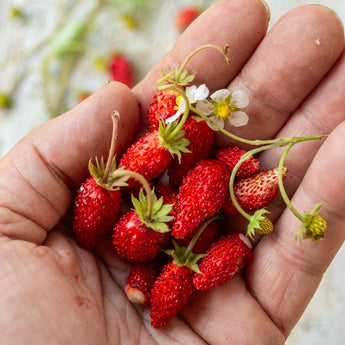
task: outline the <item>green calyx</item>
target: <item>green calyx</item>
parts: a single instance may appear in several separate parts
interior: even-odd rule
[[[166,126],[164,122],[160,122],[158,131],[160,140],[162,145],[172,154],[176,154],[180,162],[181,159],[181,152],[190,153],[190,150],[187,148],[189,144],[189,140],[184,137],[185,131],[180,129],[180,125],[177,119],[176,121],[172,122],[167,125]]]
[[[184,266],[188,267],[192,270],[197,273],[201,273],[197,264],[198,261],[208,255],[206,254],[195,254],[191,252],[190,252],[188,247],[181,247],[175,242],[177,241],[172,240],[174,247],[174,249],[170,249],[163,251],[166,253],[172,256],[173,260],[173,263],[177,266]]]
[[[295,237],[301,242],[303,238],[307,238],[313,241],[323,240],[325,232],[327,229],[327,223],[325,219],[321,217],[318,213],[321,207],[321,203],[318,203],[310,213],[306,212],[303,215],[304,221],[300,229],[297,233]]]
[[[158,200],[153,190],[152,193],[152,198],[150,198],[143,193],[144,192],[140,190],[138,199],[132,196],[132,203],[138,215],[140,220],[148,227],[154,230],[154,231],[162,233],[169,232],[170,230],[167,224],[169,222],[174,218],[168,214],[172,211],[173,204],[163,204],[163,199],[161,196]]]
[[[247,236],[251,238],[252,240],[255,233],[263,234],[267,234],[271,233],[274,229],[273,223],[272,223],[270,219],[266,217],[266,214],[270,214],[268,213],[270,212],[264,209],[259,209],[251,216],[250,221],[247,228]]]
[[[113,174],[106,174],[106,165],[102,156],[100,161],[96,158],[96,164],[93,164],[92,159],[90,159],[89,164],[89,170],[90,174],[94,179],[98,185],[106,189],[111,191],[116,190],[127,185],[126,181],[128,180],[128,176],[113,176]],[[116,157],[114,157],[111,162],[111,166],[110,171],[115,171],[116,169]],[[122,170],[125,168],[121,167],[117,170]]]

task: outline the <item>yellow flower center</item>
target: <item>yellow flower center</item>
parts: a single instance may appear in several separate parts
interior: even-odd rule
[[[216,107],[215,112],[217,116],[223,119],[224,119],[232,115],[231,107],[230,106],[228,102],[224,101],[222,102],[217,104]]]
[[[179,108],[179,106],[182,100],[182,96],[178,96],[176,99],[176,104],[178,105],[174,106],[174,110],[178,110]]]

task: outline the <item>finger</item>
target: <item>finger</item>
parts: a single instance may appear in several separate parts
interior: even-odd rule
[[[345,122],[335,129],[317,154],[295,195],[292,202],[297,210],[310,212],[317,203],[324,202],[320,213],[328,223],[328,228],[323,241],[315,242],[304,240],[301,246],[295,239],[295,235],[302,223],[287,209],[276,224],[276,229],[273,234],[262,239],[255,250],[253,259],[247,268],[248,286],[256,298],[283,332],[287,336],[303,312],[312,297],[320,282],[323,274],[327,268],[345,239],[344,216],[345,212],[345,195],[338,190],[345,184],[345,176],[344,172],[345,156],[343,148],[345,143]],[[335,173],[329,178],[330,166]]]
[[[281,128],[291,113],[295,111],[301,103],[333,66],[343,50],[344,42],[343,26],[337,16],[327,8],[320,6],[314,6],[310,5],[297,8],[289,12],[279,20],[261,43],[235,80],[228,86],[232,90],[243,89],[250,95],[250,103],[246,110],[249,117],[249,125],[236,129],[232,127],[227,128],[232,132],[246,138],[257,139],[264,139],[273,137]],[[219,143],[223,145],[228,142],[226,137],[220,136]]]
[[[269,17],[268,9],[260,0],[220,0],[203,12],[181,36],[173,48],[134,89],[143,111],[145,115],[152,100],[152,96],[156,89],[156,82],[161,78],[160,71],[178,68],[188,54],[198,47],[205,44],[214,44],[222,47],[226,44],[230,45],[231,62],[228,66],[219,52],[211,49],[202,51],[189,62],[188,69],[191,73],[196,73],[198,83],[207,83],[208,87],[213,90],[226,86],[238,72],[255,49],[266,33]]]
[[[195,332],[199,334],[208,344],[214,344],[214,345],[227,343],[232,344],[256,344],[279,345],[285,344],[285,338],[279,329],[266,314],[257,301],[250,294],[246,288],[245,283],[241,275],[237,275],[224,285],[208,291],[194,294],[187,306],[181,313],[183,318]]]
[[[120,115],[117,152],[124,148],[130,141],[138,124],[138,113],[137,104],[134,96],[128,88],[118,83],[111,83],[72,110],[65,114],[48,122],[34,130],[12,149],[0,162],[0,184],[2,191],[0,198],[0,234],[15,238],[19,238],[41,244],[46,235],[46,231],[52,228],[65,213],[72,199],[73,191],[88,174],[87,168],[89,159],[96,156],[107,155],[110,143],[112,127],[111,113],[115,110],[119,111]]]
[[[343,87],[345,83],[345,57],[343,53],[342,56],[327,76],[315,89],[307,98],[287,122],[284,127],[276,136],[282,138],[287,137],[317,135],[316,134],[327,135],[345,119],[345,91]],[[284,181],[284,185],[288,195],[292,196],[306,172],[317,151],[325,140],[313,140],[313,141],[302,143],[295,145],[287,157],[284,165],[289,168],[287,177]],[[277,166],[282,153],[282,149],[267,150],[259,157],[262,169],[269,169]],[[277,219],[285,208],[285,204],[279,194],[270,204],[268,208],[271,213],[270,218],[273,222]],[[244,229],[248,223],[241,217],[232,217],[230,219],[232,226],[238,229]]]

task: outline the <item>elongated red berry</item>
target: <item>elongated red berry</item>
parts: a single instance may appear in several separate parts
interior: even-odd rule
[[[228,281],[235,275],[240,272],[245,265],[251,258],[252,254],[251,249],[251,245],[249,241],[244,235],[236,233],[231,233],[221,238],[210,247],[210,249],[206,252],[207,256],[202,259],[199,265],[200,273],[195,273],[193,279],[193,283],[196,289],[203,291],[211,289],[224,284]]]
[[[276,195],[279,189],[278,180],[278,168],[273,168],[275,169],[263,170],[258,172],[250,177],[238,180],[234,185],[234,193],[237,201],[242,208],[247,212],[251,212],[267,206],[273,199]],[[230,197],[228,197],[224,205],[224,209],[231,214],[237,214],[238,212],[233,203]],[[287,174],[287,168],[283,168],[282,177],[285,178]]]
[[[181,153],[181,160],[179,161],[177,157],[173,158],[168,168],[169,182],[174,188],[178,188],[181,185],[183,177],[196,165],[199,160],[207,157],[211,150],[214,143],[214,131],[207,125],[206,121],[197,119],[192,117],[189,117],[182,128],[185,132],[184,137],[189,141],[188,150],[191,152]]]
[[[235,166],[241,158],[247,151],[240,148],[236,146],[232,147],[228,147],[217,150],[216,155],[216,159],[217,159],[225,163],[229,168],[231,173]],[[241,178],[249,177],[259,170],[260,167],[260,163],[258,159],[251,156],[243,162],[237,171],[236,177]]]
[[[120,82],[130,87],[132,86],[133,73],[133,69],[132,64],[127,57],[126,57],[122,54],[116,54],[110,57],[108,64],[109,72],[112,79],[112,80]]]
[[[175,265],[174,262],[171,262],[166,265],[161,273],[158,277],[151,291],[151,322],[154,328],[158,328],[163,326],[173,317],[179,313],[188,301],[193,291],[192,274],[192,270],[188,267]]]
[[[197,165],[191,170],[188,173],[184,178],[178,194],[175,206],[175,216],[172,235],[178,239],[189,238],[193,236],[200,225],[207,219],[213,216],[223,205],[228,194],[229,170],[224,163],[214,159],[204,159],[199,161]]]

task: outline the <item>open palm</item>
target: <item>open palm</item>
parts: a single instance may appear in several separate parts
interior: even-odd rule
[[[338,190],[344,185],[345,107],[345,72],[343,27],[335,15],[323,6],[307,6],[298,8],[285,15],[266,36],[269,15],[260,0],[221,0],[201,15],[181,37],[170,53],[131,91],[118,83],[110,83],[74,109],[34,130],[1,160],[0,233],[0,344],[266,344],[282,344],[310,301],[325,271],[345,239],[344,219],[345,195]],[[296,208],[309,212],[317,202],[324,202],[320,213],[329,223],[324,241],[296,243],[294,235],[300,226],[299,220],[278,201],[270,207],[275,221],[275,232],[256,242],[253,258],[243,276],[239,275],[223,286],[202,294],[196,293],[182,312],[159,331],[151,327],[148,309],[136,306],[128,302],[123,290],[129,266],[116,256],[110,241],[105,241],[93,252],[81,249],[70,236],[70,207],[74,192],[87,175],[87,163],[90,157],[107,155],[112,125],[110,115],[115,108],[121,115],[119,136],[117,146],[118,153],[123,151],[139,128],[139,102],[143,123],[161,69],[174,68],[197,46],[209,44],[230,45],[231,64],[227,66],[218,52],[206,49],[192,59],[188,68],[197,74],[197,83],[206,83],[211,92],[224,87],[246,90],[250,97],[250,104],[246,111],[251,118],[248,125],[233,132],[247,138],[259,139],[316,134],[329,134],[326,140],[300,144],[291,151],[286,162],[290,172],[286,187]],[[278,162],[277,151],[261,154],[262,167],[271,167]],[[242,229],[241,221],[234,218],[229,226],[236,231]],[[218,145],[224,144],[224,137],[218,135]],[[328,178],[331,166],[334,175]]]

